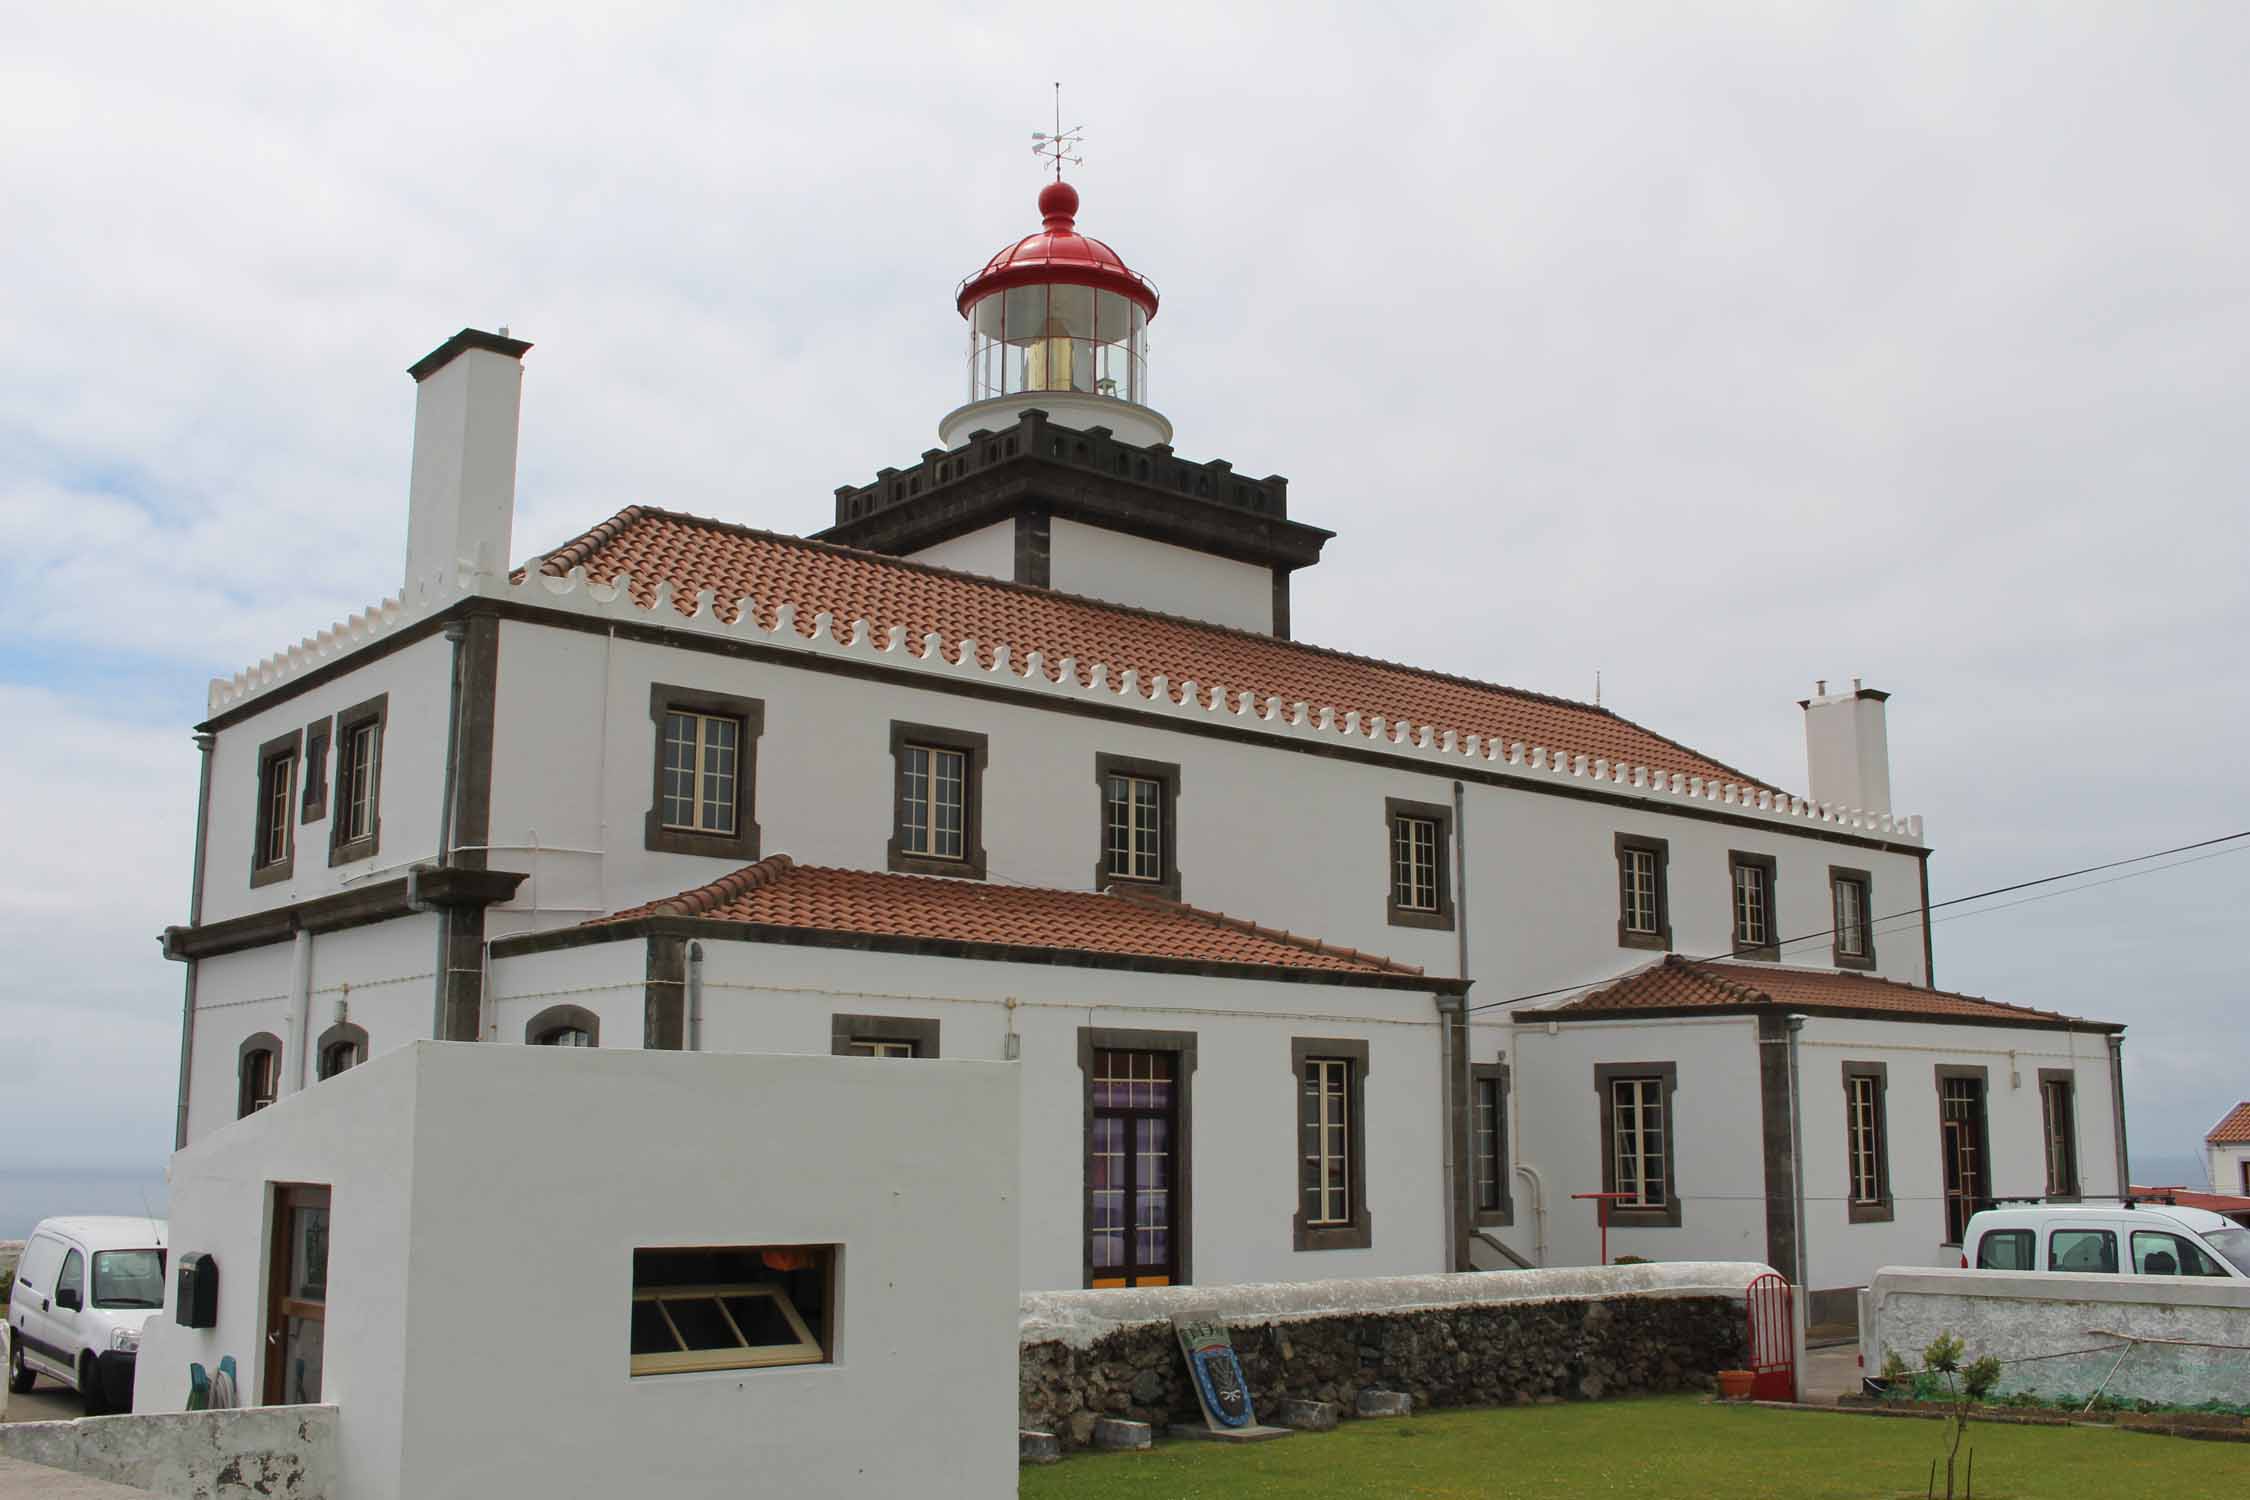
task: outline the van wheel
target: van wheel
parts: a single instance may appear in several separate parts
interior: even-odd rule
[[[85,1416],[98,1416],[106,1413],[107,1405],[102,1393],[100,1373],[94,1355],[89,1352],[82,1356],[79,1367],[79,1383],[83,1409]]]
[[[37,1377],[24,1363],[20,1341],[11,1336],[8,1369],[8,1389],[15,1394],[25,1394],[32,1391]]]

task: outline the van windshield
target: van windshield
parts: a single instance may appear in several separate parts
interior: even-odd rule
[[[163,1302],[165,1266],[165,1252],[159,1249],[98,1251],[93,1258],[93,1305],[101,1309],[160,1308]]]
[[[2203,1232],[2202,1239],[2245,1276],[2250,1276],[2250,1228],[2231,1228],[2229,1229]]]

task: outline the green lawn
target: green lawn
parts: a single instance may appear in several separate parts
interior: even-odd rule
[[[1636,1500],[1851,1497],[1920,1497],[1944,1428],[1936,1421],[1790,1412],[1713,1404],[1694,1396],[1539,1407],[1438,1412],[1409,1418],[1348,1423],[1337,1431],[1236,1448],[1174,1440],[1144,1454],[1078,1454],[1053,1467],[1023,1469],[1018,1496],[1030,1500],[1261,1500],[1267,1497],[1394,1496],[1426,1500],[1565,1500],[1616,1494]],[[1978,1500],[2020,1500],[2024,1497],[2160,1496],[2165,1500],[2243,1500],[2250,1446],[2095,1429],[1978,1425],[1972,1426]]]

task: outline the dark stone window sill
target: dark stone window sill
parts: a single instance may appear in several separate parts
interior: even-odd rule
[[[1454,920],[1451,911],[1432,911],[1402,908],[1392,904],[1388,913],[1388,922],[1391,926],[1429,930],[1450,931],[1454,929]]]
[[[1621,929],[1618,935],[1618,945],[1623,948],[1653,951],[1669,951],[1672,945],[1669,932],[1650,933],[1634,932]]]
[[[934,876],[981,880],[986,877],[982,858],[972,860],[916,855],[893,849],[888,853],[888,868],[891,872]]]
[[[332,845],[327,863],[332,867],[371,858],[378,852],[379,842],[379,829],[361,838]]]
[[[1877,967],[1877,962],[1872,955],[1856,956],[1834,953],[1832,957],[1832,966],[1843,970],[1874,971]]]
[[[1316,1251],[1372,1248],[1371,1216],[1363,1215],[1356,1223],[1327,1226],[1307,1226],[1300,1221],[1295,1227],[1294,1249],[1298,1251]]]
[[[276,861],[253,869],[249,882],[250,888],[255,889],[281,883],[291,879],[293,872],[293,854],[292,857]]]
[[[1885,1223],[1894,1221],[1894,1208],[1892,1202],[1888,1199],[1875,1203],[1848,1203],[1848,1222],[1852,1224]]]

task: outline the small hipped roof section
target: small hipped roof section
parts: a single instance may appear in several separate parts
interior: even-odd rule
[[[777,853],[696,888],[562,929],[501,939],[493,944],[496,957],[664,933],[960,958],[1424,990],[1465,991],[1468,981],[1427,975],[1418,967],[1123,886],[1093,893],[800,864]]]
[[[2004,1026],[2120,1034],[2123,1024],[2090,1020],[1857,973],[1770,964],[1700,960],[1673,954],[1555,1006],[1515,1010],[1516,1022],[1648,1019],[1718,1013],[1786,1012],[1865,1019]]]

